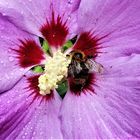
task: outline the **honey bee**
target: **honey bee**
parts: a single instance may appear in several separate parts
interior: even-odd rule
[[[103,66],[95,61],[93,60],[91,56],[86,56],[83,52],[79,51],[71,51],[70,54],[67,55],[67,57],[70,57],[71,61],[71,62],[68,68],[68,76],[69,78],[73,78],[73,83],[78,86],[82,89],[85,85],[88,79],[89,73],[93,72],[100,73],[102,72],[103,68]]]

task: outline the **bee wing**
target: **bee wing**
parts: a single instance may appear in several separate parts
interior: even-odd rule
[[[95,61],[93,60],[91,60],[88,62],[90,67],[90,72],[102,73],[104,70],[103,66]]]

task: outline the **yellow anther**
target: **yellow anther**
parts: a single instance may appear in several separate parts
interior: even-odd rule
[[[58,82],[59,82],[65,77],[67,77],[68,67],[71,61],[71,59],[68,59],[65,54],[63,54],[59,49],[47,62],[45,66],[45,71],[44,71],[45,73],[39,77],[39,83],[38,87],[40,88],[40,94],[44,95],[49,94],[50,94],[51,90],[56,89],[54,88],[58,88]]]

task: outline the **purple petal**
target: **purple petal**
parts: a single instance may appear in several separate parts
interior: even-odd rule
[[[140,55],[134,55],[130,57],[123,57],[119,59],[112,61],[111,65],[112,69],[107,69],[106,72],[101,75],[96,75],[96,84],[91,86],[93,87],[96,94],[90,94],[88,90],[86,94],[82,93],[79,97],[69,92],[66,95],[63,101],[61,110],[60,115],[62,127],[62,131],[64,135],[64,138],[73,138],[80,139],[85,138],[90,139],[113,139],[120,138],[118,139],[135,138],[139,138],[140,136],[140,101],[139,103],[140,97],[140,71],[139,66],[140,68]],[[110,63],[106,64],[108,67]]]
[[[37,139],[41,139],[58,138],[62,138],[62,135],[60,129],[60,124],[58,118],[58,113],[61,101],[56,92],[54,92],[54,97],[49,99],[51,100],[46,100],[46,97],[41,95],[40,94],[40,98],[38,94],[38,98],[34,98],[38,93],[35,92],[36,90],[31,89],[30,84],[28,80],[28,77],[23,77],[16,86],[7,92],[3,93],[0,97],[0,139],[32,139],[30,138]]]
[[[122,79],[126,77],[127,76],[133,76],[135,78],[136,78],[135,76],[139,76],[140,72],[139,69],[140,65],[139,60],[140,62],[140,55],[138,54],[132,54],[131,56],[125,57],[121,57],[114,59],[106,60],[106,61],[101,59],[97,59],[101,62],[99,63],[102,63],[104,68],[104,72],[103,75],[107,77],[116,78],[122,77]]]
[[[15,53],[12,49],[19,49],[19,45],[22,43],[18,40],[22,40],[29,39],[34,40],[36,39],[34,36],[30,35],[23,31],[18,29],[18,28],[8,21],[8,18],[5,16],[0,15],[0,38],[1,42],[0,53],[0,93],[11,88],[21,77],[29,68],[29,67],[25,69],[19,66],[18,58],[17,60]]]
[[[67,20],[68,30],[69,28],[69,34],[67,38],[70,39],[76,35],[77,33],[77,25],[78,27],[77,22],[78,10],[81,0],[57,0],[59,3],[56,5],[59,10],[60,15],[64,15],[64,19]],[[54,3],[55,6],[56,2],[56,0]]]
[[[139,48],[140,40],[140,11],[139,13],[140,5],[140,1],[136,0],[131,1],[129,0],[122,1],[120,0],[96,0],[92,0],[86,1],[88,0],[82,0],[79,11],[79,17],[78,21],[79,25],[79,29],[81,32],[84,31],[93,31],[94,35],[97,38],[102,38],[99,43],[101,44],[102,49],[100,49],[100,52],[104,53],[112,58],[120,56],[127,56],[132,54],[133,53],[140,53],[140,46]]]
[[[44,21],[45,23],[46,15],[48,14],[49,10],[50,1],[42,0],[41,1],[35,0],[31,1],[13,0],[9,0],[3,1],[4,0],[0,1],[1,6],[0,6],[1,8],[2,6],[1,11],[4,15],[9,17],[12,22],[13,22],[21,28],[30,32],[37,35],[40,35],[39,28],[42,24]],[[14,10],[14,14],[13,12]]]
[[[54,1],[48,0],[40,0],[42,1],[34,0],[25,1],[19,0],[1,0],[0,3],[2,8],[1,10],[5,15],[10,17],[13,22],[17,25],[30,32],[39,36],[41,36],[40,30],[41,26],[46,23],[46,18],[49,19],[51,19],[51,14],[52,8],[54,9],[55,13],[56,13],[62,17],[64,21],[69,20],[67,21],[70,31],[70,35],[74,33],[76,30],[77,25],[76,22],[76,10],[79,6],[80,0],[77,0],[73,2],[72,0],[69,1],[65,0],[60,1],[58,0]],[[17,13],[13,15],[14,14],[9,14],[13,12],[8,12],[8,10],[10,11],[14,11],[14,9]],[[22,17],[22,21],[17,19],[19,18],[21,19],[21,17]],[[20,14],[21,16],[19,16]],[[7,10],[4,10],[5,9]]]

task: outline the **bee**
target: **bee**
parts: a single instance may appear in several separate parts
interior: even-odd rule
[[[69,63],[68,72],[68,77],[73,79],[73,83],[81,89],[85,86],[88,80],[89,74],[90,73],[92,72],[101,73],[103,69],[103,66],[92,59],[94,57],[88,56],[86,56],[83,52],[79,51],[72,51],[66,56],[69,57],[70,57],[71,61],[70,65]]]

